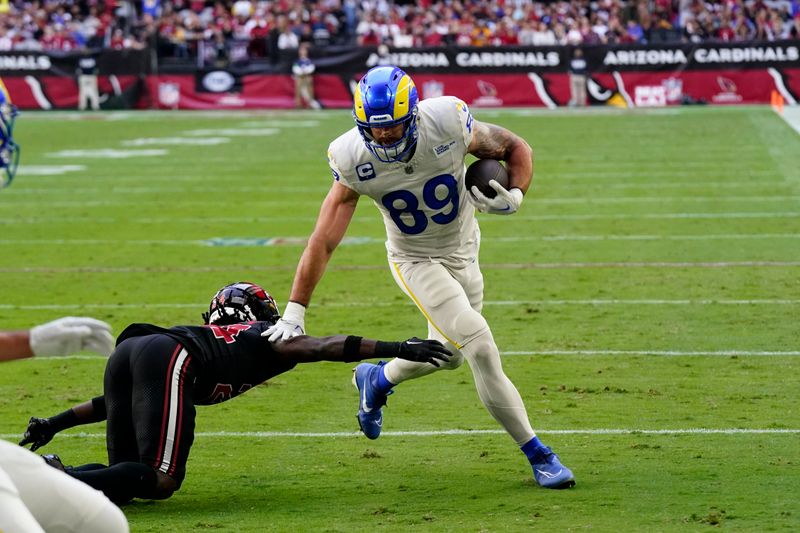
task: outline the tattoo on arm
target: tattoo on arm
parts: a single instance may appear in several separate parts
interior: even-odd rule
[[[509,153],[518,140],[517,136],[505,128],[491,124],[485,123],[476,123],[475,133],[470,148],[470,153],[479,158],[506,160]]]

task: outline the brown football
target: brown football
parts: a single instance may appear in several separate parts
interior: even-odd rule
[[[467,168],[466,175],[466,183],[468,191],[471,191],[472,186],[476,186],[487,198],[494,198],[497,192],[489,185],[489,181],[495,180],[502,186],[507,189],[509,185],[509,178],[506,170],[502,163],[493,159],[478,159]]]

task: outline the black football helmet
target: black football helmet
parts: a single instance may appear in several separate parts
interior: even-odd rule
[[[228,325],[246,322],[259,321],[264,321],[274,324],[281,317],[275,301],[261,286],[248,282],[236,282],[221,288],[212,299],[208,312],[203,314],[204,323],[212,325]]]

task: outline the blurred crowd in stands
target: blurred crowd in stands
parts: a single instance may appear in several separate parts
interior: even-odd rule
[[[202,42],[207,53],[233,61],[249,57],[267,57],[282,50],[295,48],[305,41],[314,46],[385,44],[392,47],[487,46],[519,45],[536,46],[683,42],[800,39],[800,0],[582,0],[560,1],[502,0],[423,0],[415,2],[396,0],[315,0],[136,0],[10,0],[4,12],[0,12],[0,51],[17,50],[67,51],[86,48],[156,48],[160,56],[182,58],[195,57]]]

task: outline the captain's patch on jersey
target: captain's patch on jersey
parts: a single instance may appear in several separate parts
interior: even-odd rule
[[[368,162],[357,166],[355,170],[358,177],[359,181],[366,181],[372,179],[376,177],[376,173],[372,164],[373,163]]]

